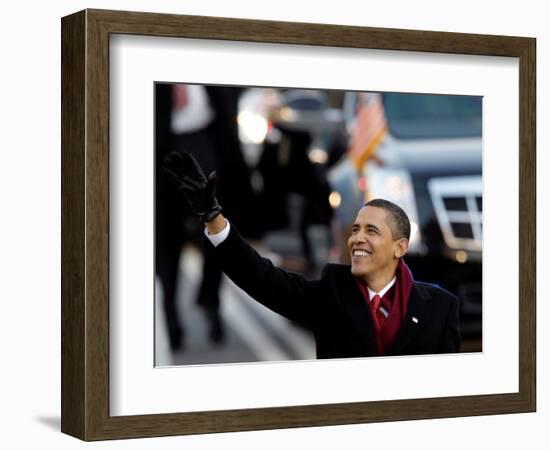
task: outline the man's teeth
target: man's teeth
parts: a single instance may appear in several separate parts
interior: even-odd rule
[[[353,256],[367,256],[371,253],[364,250],[354,250],[353,252]]]

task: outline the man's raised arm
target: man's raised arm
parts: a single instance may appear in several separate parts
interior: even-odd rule
[[[191,208],[199,217],[203,223],[213,222],[220,214],[222,209],[217,200],[216,195],[216,171],[211,172],[207,179],[204,174],[198,163],[190,153],[184,153],[172,152],[165,158],[165,162],[162,171],[168,175],[187,200]],[[215,223],[224,222],[223,217]]]
[[[274,266],[271,261],[262,257],[242,239],[236,230],[228,222],[221,213],[222,209],[216,198],[216,175],[214,171],[206,178],[196,160],[188,153],[170,153],[165,160],[164,172],[170,176],[193,210],[205,225],[209,239],[213,246],[207,253],[218,247],[215,252],[216,258],[222,269],[233,281],[253,298],[274,311],[288,318],[305,324],[310,323],[312,318],[308,309],[312,304],[315,296],[313,292],[319,284],[318,282],[308,282],[300,275],[287,272]]]
[[[214,171],[206,178],[197,161],[188,153],[171,152],[165,159],[165,163],[162,169],[172,180],[175,186],[180,190],[192,209],[199,217],[206,227],[209,235],[215,235],[223,231],[228,225],[228,223],[221,213],[222,209],[216,198],[216,172]]]

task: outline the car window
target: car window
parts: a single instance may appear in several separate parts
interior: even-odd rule
[[[318,111],[322,109],[325,103],[321,101],[321,99],[313,97],[304,97],[302,98],[297,98],[289,100],[287,104],[290,108],[306,111]]]
[[[456,137],[468,137],[481,136],[482,130],[482,96],[462,96],[419,94],[387,93],[382,95],[386,117],[391,134],[399,138],[433,138]]]

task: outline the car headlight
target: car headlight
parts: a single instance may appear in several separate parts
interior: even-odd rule
[[[419,227],[417,206],[411,177],[409,172],[404,169],[388,168],[371,163],[366,165],[363,173],[364,179],[360,181],[362,189],[365,191],[365,202],[378,198],[385,199],[394,203],[401,207],[409,217],[411,228],[411,235],[409,243],[409,252],[416,253],[423,253],[424,248]]]

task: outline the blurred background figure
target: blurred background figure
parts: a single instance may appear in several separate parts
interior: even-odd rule
[[[179,350],[183,344],[184,331],[176,299],[181,250],[184,244],[190,242],[200,242],[202,228],[184,200],[180,197],[160,170],[164,156],[171,151],[192,153],[208,173],[217,170],[219,185],[219,196],[224,202],[224,206],[238,222],[243,221],[244,233],[250,232],[252,227],[246,228],[248,209],[241,208],[243,204],[252,205],[254,201],[250,184],[248,170],[241,153],[236,122],[238,89],[185,84],[169,84],[157,83],[156,88],[156,133],[155,137],[156,153],[156,271],[163,287],[163,303],[171,350]],[[225,332],[220,312],[219,291],[222,273],[216,264],[205,258],[202,267],[202,279],[196,300],[197,304],[202,308],[209,323],[209,335],[211,342],[218,344],[223,343]]]
[[[265,132],[257,136],[255,142],[247,142],[247,148],[256,145],[260,150],[254,170],[260,185],[261,205],[266,245],[279,249],[285,256],[284,263],[287,269],[304,272],[309,278],[318,276],[320,270],[330,257],[329,253],[332,244],[331,227],[333,212],[329,202],[330,189],[327,179],[327,170],[346,149],[346,139],[342,122],[330,105],[333,93],[319,90],[287,89],[278,90],[252,89],[241,100],[239,116],[246,120],[239,121],[245,139],[253,135],[251,131],[254,124],[263,121]],[[270,99],[270,107],[263,111],[255,110],[253,99],[261,97]]]

